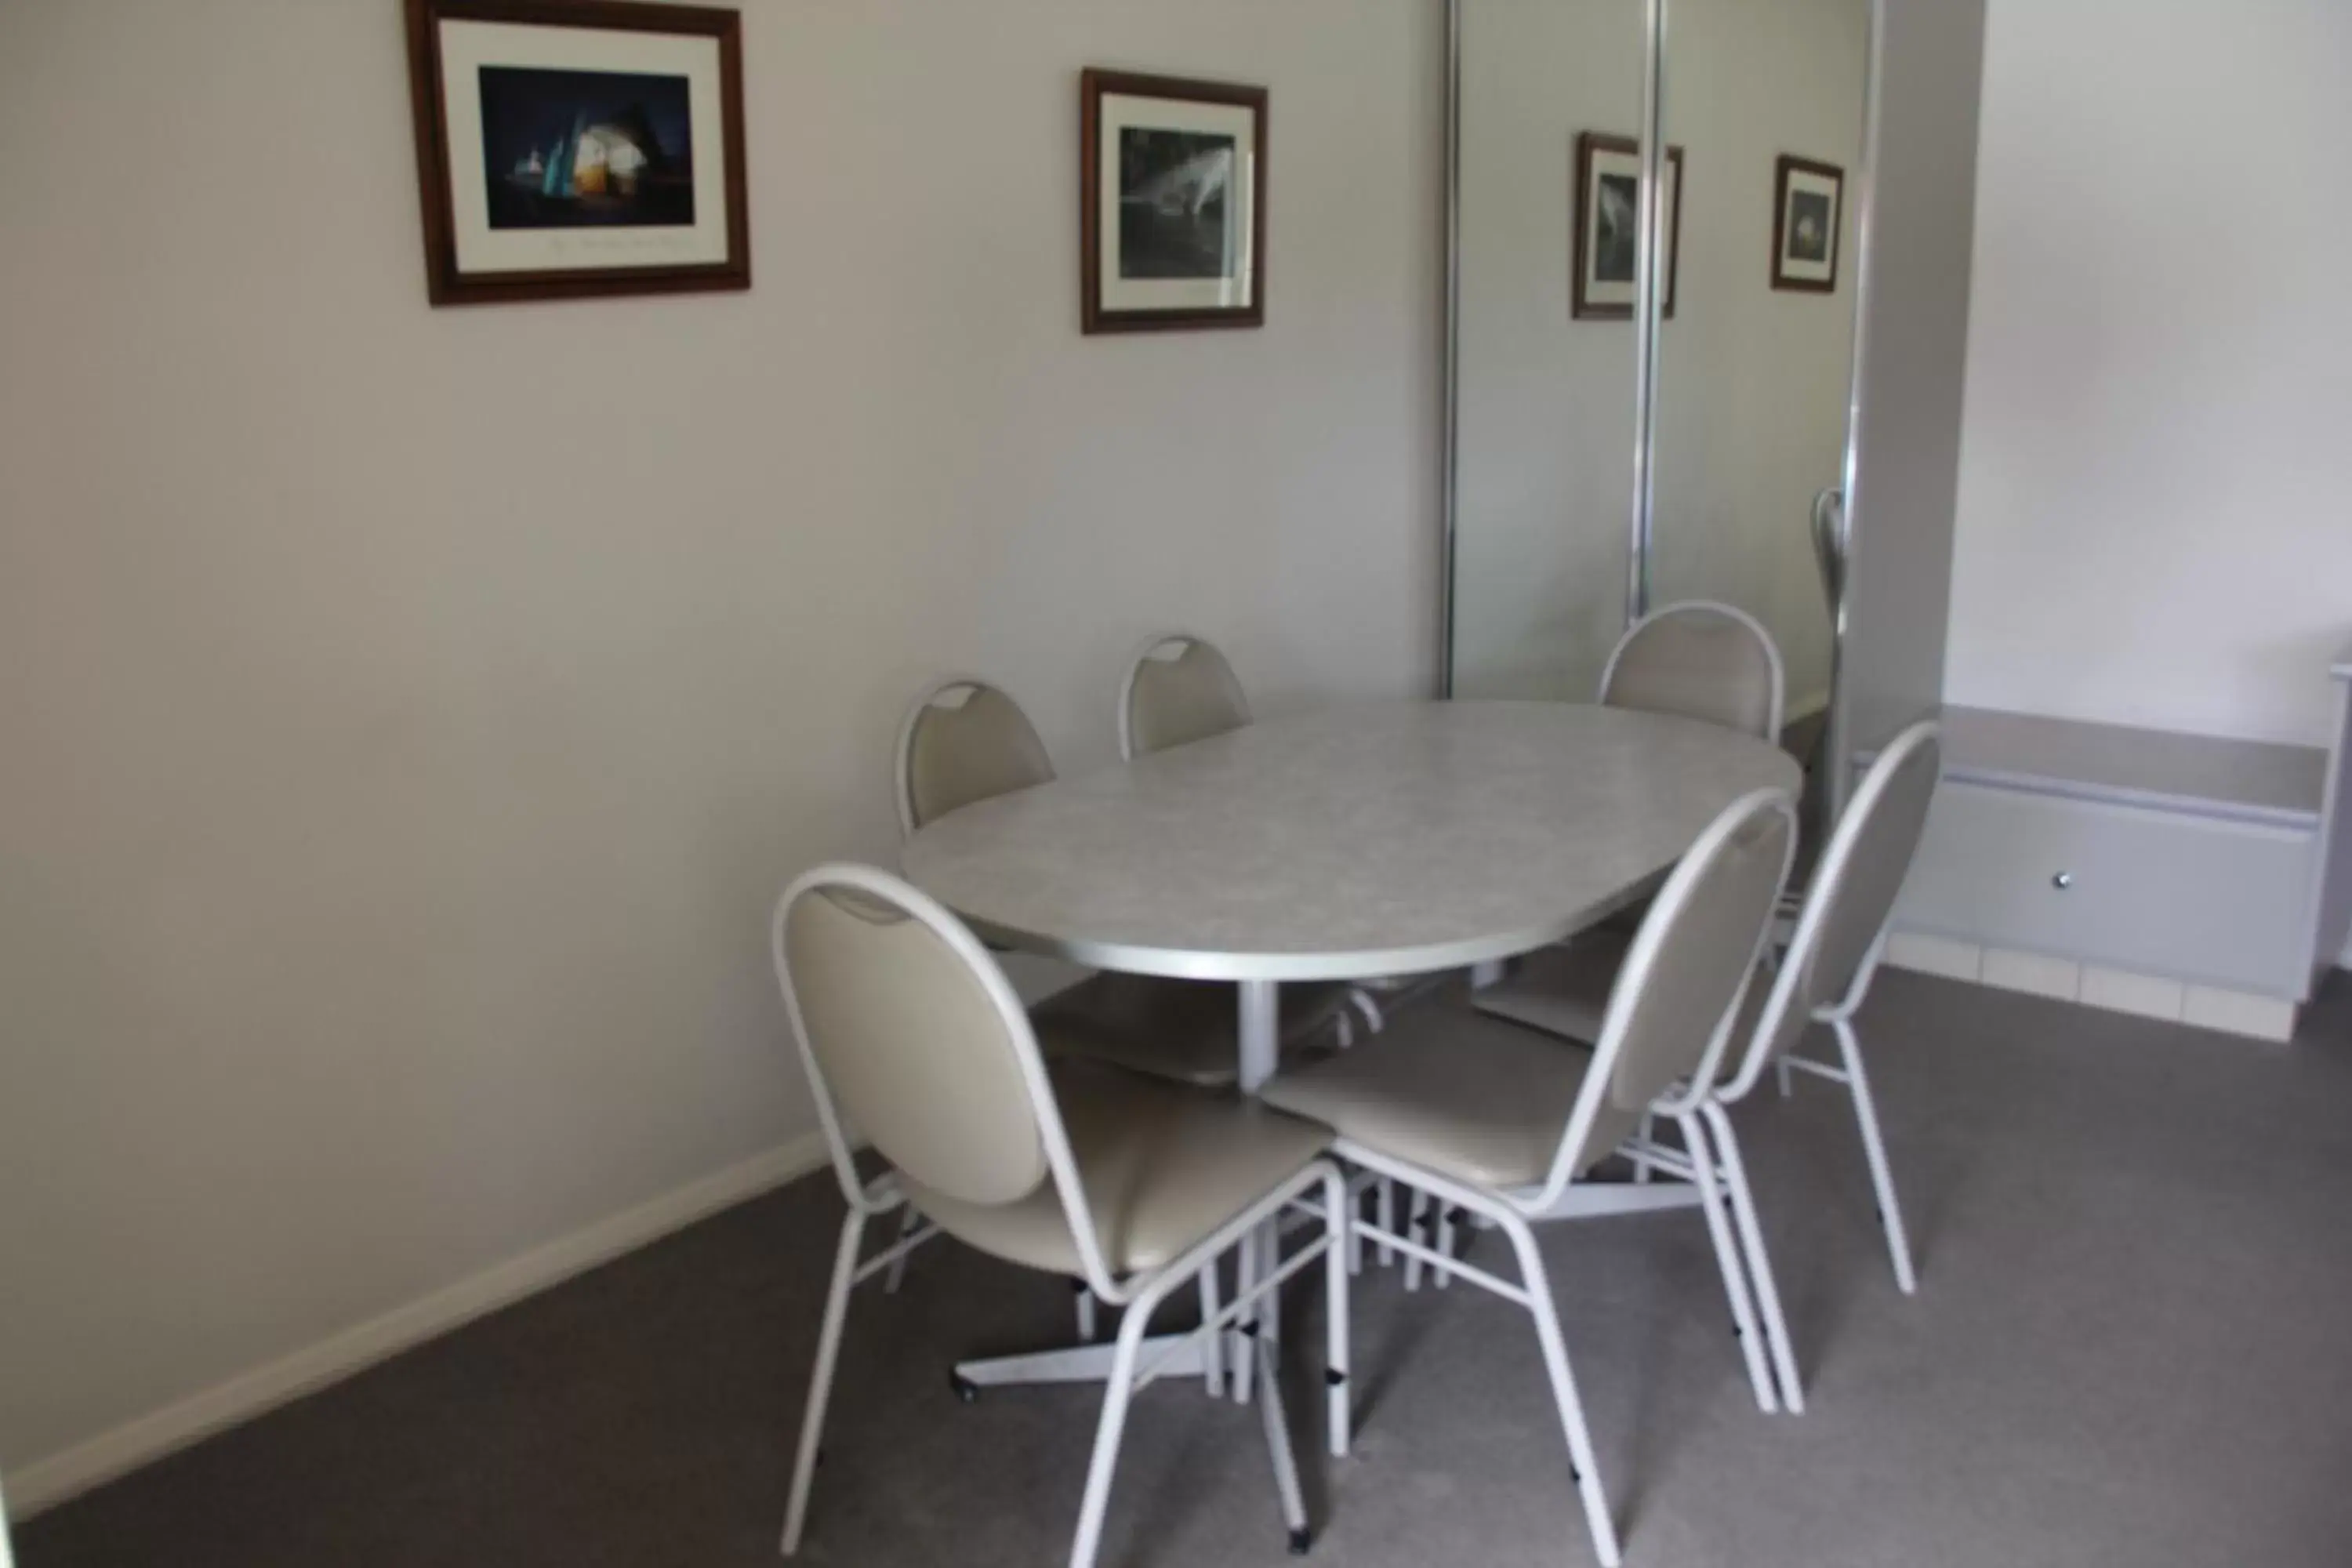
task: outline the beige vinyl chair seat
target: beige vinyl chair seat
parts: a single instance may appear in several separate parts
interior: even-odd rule
[[[1329,1129],[1265,1109],[1254,1101],[1216,1098],[1091,1060],[1073,1058],[1053,1062],[1049,1071],[1082,1187],[1096,1222],[1105,1266],[1118,1276],[1158,1268],[1178,1258],[1322,1153],[1332,1141]],[[988,1205],[958,1201],[901,1175],[908,1201],[949,1234],[992,1255],[1055,1273],[1078,1274],[1083,1266],[1057,1192],[1047,1183],[1016,1204]]]
[[[1540,1185],[1548,1176],[1591,1062],[1591,1052],[1459,1005],[1433,1004],[1401,1017],[1381,1033],[1347,1052],[1273,1079],[1262,1091],[1267,1104],[1330,1126],[1341,1135],[1458,1182],[1496,1190]],[[1635,1123],[1635,1114],[1605,1108],[1584,1169],[1608,1156]]]
[[[1566,944],[1540,951],[1519,961],[1507,977],[1476,994],[1475,1004],[1480,1012],[1588,1046],[1598,1039],[1611,993],[1631,945],[1633,932],[1606,924],[1579,933]]]
[[[1042,1047],[1050,1058],[1084,1056],[1197,1088],[1234,1088],[1239,1077],[1239,1020],[1235,989],[1227,983],[1103,973],[1042,1001],[1032,1012]],[[1347,1001],[1347,987],[1334,984],[1285,985],[1281,990],[1281,1042],[1286,1054],[1312,1041],[1335,1042]]]

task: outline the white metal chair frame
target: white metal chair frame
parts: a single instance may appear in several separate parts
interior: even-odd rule
[[[1325,1232],[1214,1310],[1189,1337],[1204,1352],[1229,1326],[1255,1315],[1260,1302],[1318,1257],[1325,1260],[1329,1370],[1327,1418],[1330,1453],[1343,1458],[1349,1450],[1348,1354],[1348,1272],[1342,1238],[1348,1225],[1346,1187],[1338,1168],[1325,1158],[1314,1161],[1164,1267],[1118,1278],[1109,1271],[1053,1091],[1024,1005],[983,947],[951,912],[904,880],[867,866],[832,862],[796,878],[779,900],[772,928],[772,947],[782,993],[847,1212],[841,1230],[792,1479],[781,1549],[789,1557],[800,1543],[851,1289],[939,1233],[936,1226],[919,1225],[883,1252],[860,1262],[866,1223],[907,1204],[893,1172],[862,1182],[839,1112],[808,1037],[788,962],[785,921],[800,898],[837,889],[865,894],[922,923],[971,968],[1013,1044],[1052,1182],[1094,1296],[1126,1309],[1103,1404],[1070,1561],[1074,1568],[1089,1568],[1095,1558],[1130,1398],[1161,1374],[1181,1339],[1139,1365],[1144,1332],[1157,1307],[1185,1283],[1213,1279],[1219,1258],[1309,1192],[1320,1188]],[[1305,1550],[1307,1524],[1269,1343],[1254,1335],[1265,1393],[1258,1403],[1293,1552]]]
[[[1612,650],[1601,675],[1596,701],[1607,707],[1614,679],[1623,656],[1647,628],[1671,617],[1694,615],[1714,616],[1738,623],[1753,635],[1766,653],[1770,675],[1770,694],[1767,729],[1760,738],[1778,745],[1785,718],[1785,667],[1777,645],[1767,628],[1753,615],[1732,605],[1717,601],[1691,600],[1664,605],[1641,617],[1624,632]]]
[[[1785,880],[1795,837],[1794,805],[1784,790],[1754,791],[1727,807],[1694,843],[1657,896],[1621,971],[1580,1090],[1542,1185],[1532,1189],[1491,1190],[1470,1186],[1343,1136],[1334,1145],[1340,1156],[1413,1192],[1416,1210],[1435,1203],[1488,1219],[1510,1239],[1521,1278],[1516,1285],[1388,1226],[1357,1220],[1353,1228],[1437,1272],[1439,1278],[1458,1277],[1524,1307],[1534,1319],[1596,1553],[1611,1568],[1621,1561],[1619,1542],[1597,1467],[1546,1269],[1529,1222],[1554,1205],[1575,1180],[1639,999],[1677,914],[1690,900],[1714,859],[1733,838],[1765,816],[1780,815],[1788,828],[1780,876]],[[1748,983],[1743,979],[1690,1078],[1654,1101],[1653,1111],[1675,1121],[1687,1135],[1704,1142],[1699,1126],[1706,1089],[1715,1079]],[[1706,1195],[1709,1232],[1729,1283],[1733,1244],[1717,1194],[1704,1164],[1694,1173]],[[1741,1290],[1728,1290],[1744,1342],[1756,1341]],[[1769,920],[1759,920],[1750,971],[1769,938]]]
[[[1851,1095],[1893,1272],[1903,1295],[1916,1294],[1917,1278],[1853,1021],[1867,994],[1885,948],[1884,928],[1875,935],[1842,994],[1809,1013],[1810,1021],[1829,1026],[1838,1040],[1840,1061],[1836,1066],[1798,1055],[1793,1044],[1775,1051],[1812,960],[1835,912],[1862,837],[1893,783],[1914,753],[1940,738],[1940,725],[1927,720],[1905,731],[1881,753],[1850,800],[1816,868],[1811,887],[1736,1073],[1707,1094],[1701,1110],[1736,1215],[1748,1274],[1786,1405],[1794,1414],[1804,1410],[1801,1382],[1751,1188],[1727,1110],[1752,1092],[1769,1063],[1777,1068],[1781,1093],[1788,1094],[1792,1068],[1840,1084]],[[1705,1160],[1705,1145],[1691,1144],[1690,1152]]]

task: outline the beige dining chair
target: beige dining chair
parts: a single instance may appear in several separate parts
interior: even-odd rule
[[[1778,745],[1783,720],[1784,681],[1781,657],[1769,632],[1752,616],[1732,605],[1710,601],[1691,601],[1664,605],[1637,621],[1620,639],[1604,668],[1598,699],[1602,705],[1695,719],[1747,732]]]
[[[1147,638],[1130,657],[1120,681],[1117,714],[1119,752],[1124,761],[1243,728],[1253,721],[1243,683],[1223,654],[1206,639],[1187,632],[1163,632]],[[1297,1005],[1307,1010],[1335,1003],[1354,1008],[1368,1031],[1379,1031],[1389,1013],[1428,976],[1372,976],[1308,992]],[[1384,1182],[1373,1184],[1377,1213],[1383,1226],[1394,1227],[1396,1201],[1393,1186]],[[1344,1021],[1337,1035],[1342,1047],[1351,1042],[1354,1030]],[[1350,1241],[1350,1266],[1360,1268],[1361,1248]],[[1382,1251],[1379,1259],[1384,1266],[1394,1261],[1393,1254]]]
[[[1785,791],[1759,790],[1730,805],[1698,836],[1648,910],[1611,999],[1599,1041],[1590,1051],[1571,1050],[1538,1033],[1462,1007],[1418,1008],[1355,1049],[1275,1079],[1262,1090],[1265,1102],[1332,1126],[1337,1154],[1430,1199],[1491,1220],[1511,1241],[1519,1277],[1516,1284],[1399,1232],[1384,1236],[1389,1246],[1524,1307],[1533,1317],[1595,1551],[1605,1565],[1619,1562],[1619,1542],[1598,1470],[1544,1262],[1531,1226],[1630,1135],[1646,1112],[1669,1117],[1696,1138],[1704,1087],[1710,1084],[1764,941],[1794,843],[1793,802]],[[1733,1245],[1719,1194],[1702,1184],[1710,1237],[1726,1269]],[[1742,1339],[1755,1339],[1742,1291],[1729,1293]]]
[[[790,1485],[781,1550],[789,1556],[800,1546],[852,1288],[941,1231],[1007,1263],[1082,1279],[1102,1300],[1125,1306],[1069,1557],[1076,1568],[1094,1563],[1129,1401],[1188,1345],[1202,1355],[1236,1322],[1276,1310],[1281,1283],[1322,1258],[1326,1287],[1328,1443],[1335,1458],[1348,1451],[1346,1195],[1327,1129],[1244,1100],[1212,1095],[1077,1058],[1049,1062],[1027,1013],[987,951],[948,910],[898,878],[869,867],[832,863],[796,879],[779,901],[771,935],[780,984],[847,1213],[840,1233]],[[1154,1311],[1178,1289],[1213,1277],[1221,1256],[1301,1205],[1320,1214],[1322,1231],[1177,1342],[1145,1353],[1144,1338]],[[1290,1549],[1306,1550],[1308,1527],[1267,1340],[1251,1337],[1264,1387],[1258,1401]],[[861,1258],[866,1225],[904,1205],[926,1223],[874,1258]],[[846,1129],[854,1123],[886,1163],[878,1174],[861,1174]]]
[[[1248,726],[1253,720],[1244,691],[1229,661],[1212,643],[1188,633],[1162,633],[1149,638],[1129,659],[1121,681],[1117,715],[1119,752],[1124,761]]]
[[[1054,1054],[1085,1056],[1199,1088],[1230,1089],[1239,1081],[1239,1008],[1234,988],[1223,983],[1103,973],[1091,975],[1037,1004],[1032,1014]],[[975,677],[958,674],[937,680],[919,694],[903,717],[896,742],[895,782],[902,839],[953,809],[1055,780],[1055,774],[1043,740],[1017,702],[1001,689]],[[1345,987],[1338,985],[1285,985],[1280,1001],[1285,1048],[1304,1048],[1328,1037],[1343,1044],[1353,1036]],[[1076,1281],[1077,1333],[1089,1342],[1097,1334],[1096,1301],[1082,1281]],[[1204,1380],[1213,1394],[1222,1390],[1223,1357],[1213,1344]],[[903,1266],[893,1266],[885,1289],[895,1293],[903,1279]],[[1204,1280],[1203,1311],[1210,1310],[1213,1280]],[[1236,1367],[1236,1385],[1246,1386],[1246,1371]]]
[[[1915,1268],[1854,1022],[1876,971],[1893,907],[1919,843],[1940,771],[1940,728],[1926,720],[1898,734],[1866,772],[1825,846],[1784,952],[1767,955],[1774,975],[1742,1021],[1741,1045],[1703,1106],[1706,1131],[1738,1221],[1747,1276],[1752,1283],[1784,1403],[1793,1412],[1804,1408],[1801,1384],[1751,1189],[1727,1110],[1748,1096],[1768,1066],[1776,1068],[1784,1095],[1795,1070],[1844,1086],[1850,1095],[1896,1286],[1907,1296],[1917,1289]],[[1628,950],[1606,941],[1583,941],[1540,955],[1480,998],[1483,1009],[1576,1042],[1597,1039],[1611,987]],[[1810,1025],[1829,1027],[1839,1047],[1836,1062],[1821,1062],[1796,1050]],[[1704,1160],[1709,1151],[1696,1144],[1683,1153],[1638,1162],[1637,1181],[1656,1171],[1686,1176],[1692,1153]]]

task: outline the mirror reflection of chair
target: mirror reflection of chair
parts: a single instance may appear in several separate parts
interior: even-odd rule
[[[1940,728],[1928,720],[1902,731],[1868,770],[1827,842],[1785,951],[1776,955],[1772,983],[1745,1020],[1742,1045],[1703,1110],[1740,1230],[1743,1249],[1784,1400],[1791,1411],[1802,1410],[1802,1390],[1755,1204],[1727,1109],[1747,1098],[1768,1065],[1775,1068],[1783,1095],[1799,1071],[1841,1084],[1851,1098],[1895,1283],[1906,1295],[1916,1291],[1915,1269],[1854,1022],[1874,976],[1892,909],[1919,843],[1940,769]],[[1479,998],[1481,1009],[1580,1044],[1598,1038],[1614,976],[1626,957],[1626,945],[1601,936],[1537,956]],[[1828,1026],[1838,1044],[1835,1062],[1820,1061],[1796,1050],[1809,1025]],[[1653,1168],[1681,1173],[1685,1160],[1645,1163],[1640,1173],[1645,1179]]]
[[[1632,626],[1613,648],[1601,678],[1599,699],[1602,705],[1685,717],[1739,730],[1778,745],[1785,710],[1781,656],[1769,632],[1756,618],[1733,605],[1707,601],[1690,601],[1661,606]]]
[[[1348,1449],[1346,1195],[1326,1129],[1244,1100],[1213,1095],[1075,1058],[1048,1064],[1027,1013],[987,952],[949,910],[899,879],[870,868],[835,863],[804,874],[781,898],[772,933],[778,976],[847,1212],[841,1229],[791,1481],[781,1549],[789,1556],[800,1546],[852,1288],[942,1231],[1009,1263],[1079,1278],[1103,1300],[1125,1307],[1070,1556],[1078,1568],[1094,1563],[1129,1401],[1186,1342],[1145,1353],[1144,1336],[1156,1309],[1185,1285],[1213,1280],[1221,1256],[1294,1206],[1318,1213],[1324,1228],[1264,1283],[1245,1289],[1186,1337],[1203,1357],[1234,1321],[1274,1310],[1282,1279],[1322,1255],[1327,1289],[1329,1445],[1336,1458]],[[1305,1550],[1308,1527],[1266,1336],[1249,1340],[1262,1372],[1261,1416],[1291,1549]],[[860,1258],[866,1224],[903,1205],[925,1222],[873,1258]],[[887,1165],[878,1175],[860,1174],[846,1127],[854,1123]]]
[[[1595,1549],[1603,1564],[1619,1562],[1619,1548],[1541,1255],[1530,1226],[1632,1134],[1646,1113],[1665,1116],[1702,1144],[1701,1104],[1731,1034],[1736,1008],[1755,970],[1794,847],[1794,803],[1784,790],[1759,790],[1732,804],[1698,836],[1649,909],[1609,999],[1597,1044],[1577,1051],[1518,1026],[1455,1006],[1417,1008],[1359,1047],[1272,1079],[1263,1093],[1267,1103],[1333,1126],[1338,1154],[1433,1201],[1491,1220],[1511,1241],[1520,1279],[1515,1284],[1403,1235],[1387,1234],[1389,1246],[1525,1307],[1533,1317]],[[1736,1289],[1735,1245],[1719,1192],[1700,1173],[1705,1213],[1755,1378],[1757,1354],[1745,1291]]]

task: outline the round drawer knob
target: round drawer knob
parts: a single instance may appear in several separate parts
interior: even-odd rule
[[[2074,881],[2074,875],[2070,871],[2062,870],[2053,874],[2051,879],[2052,886],[2056,889],[2064,890],[2071,889]]]

